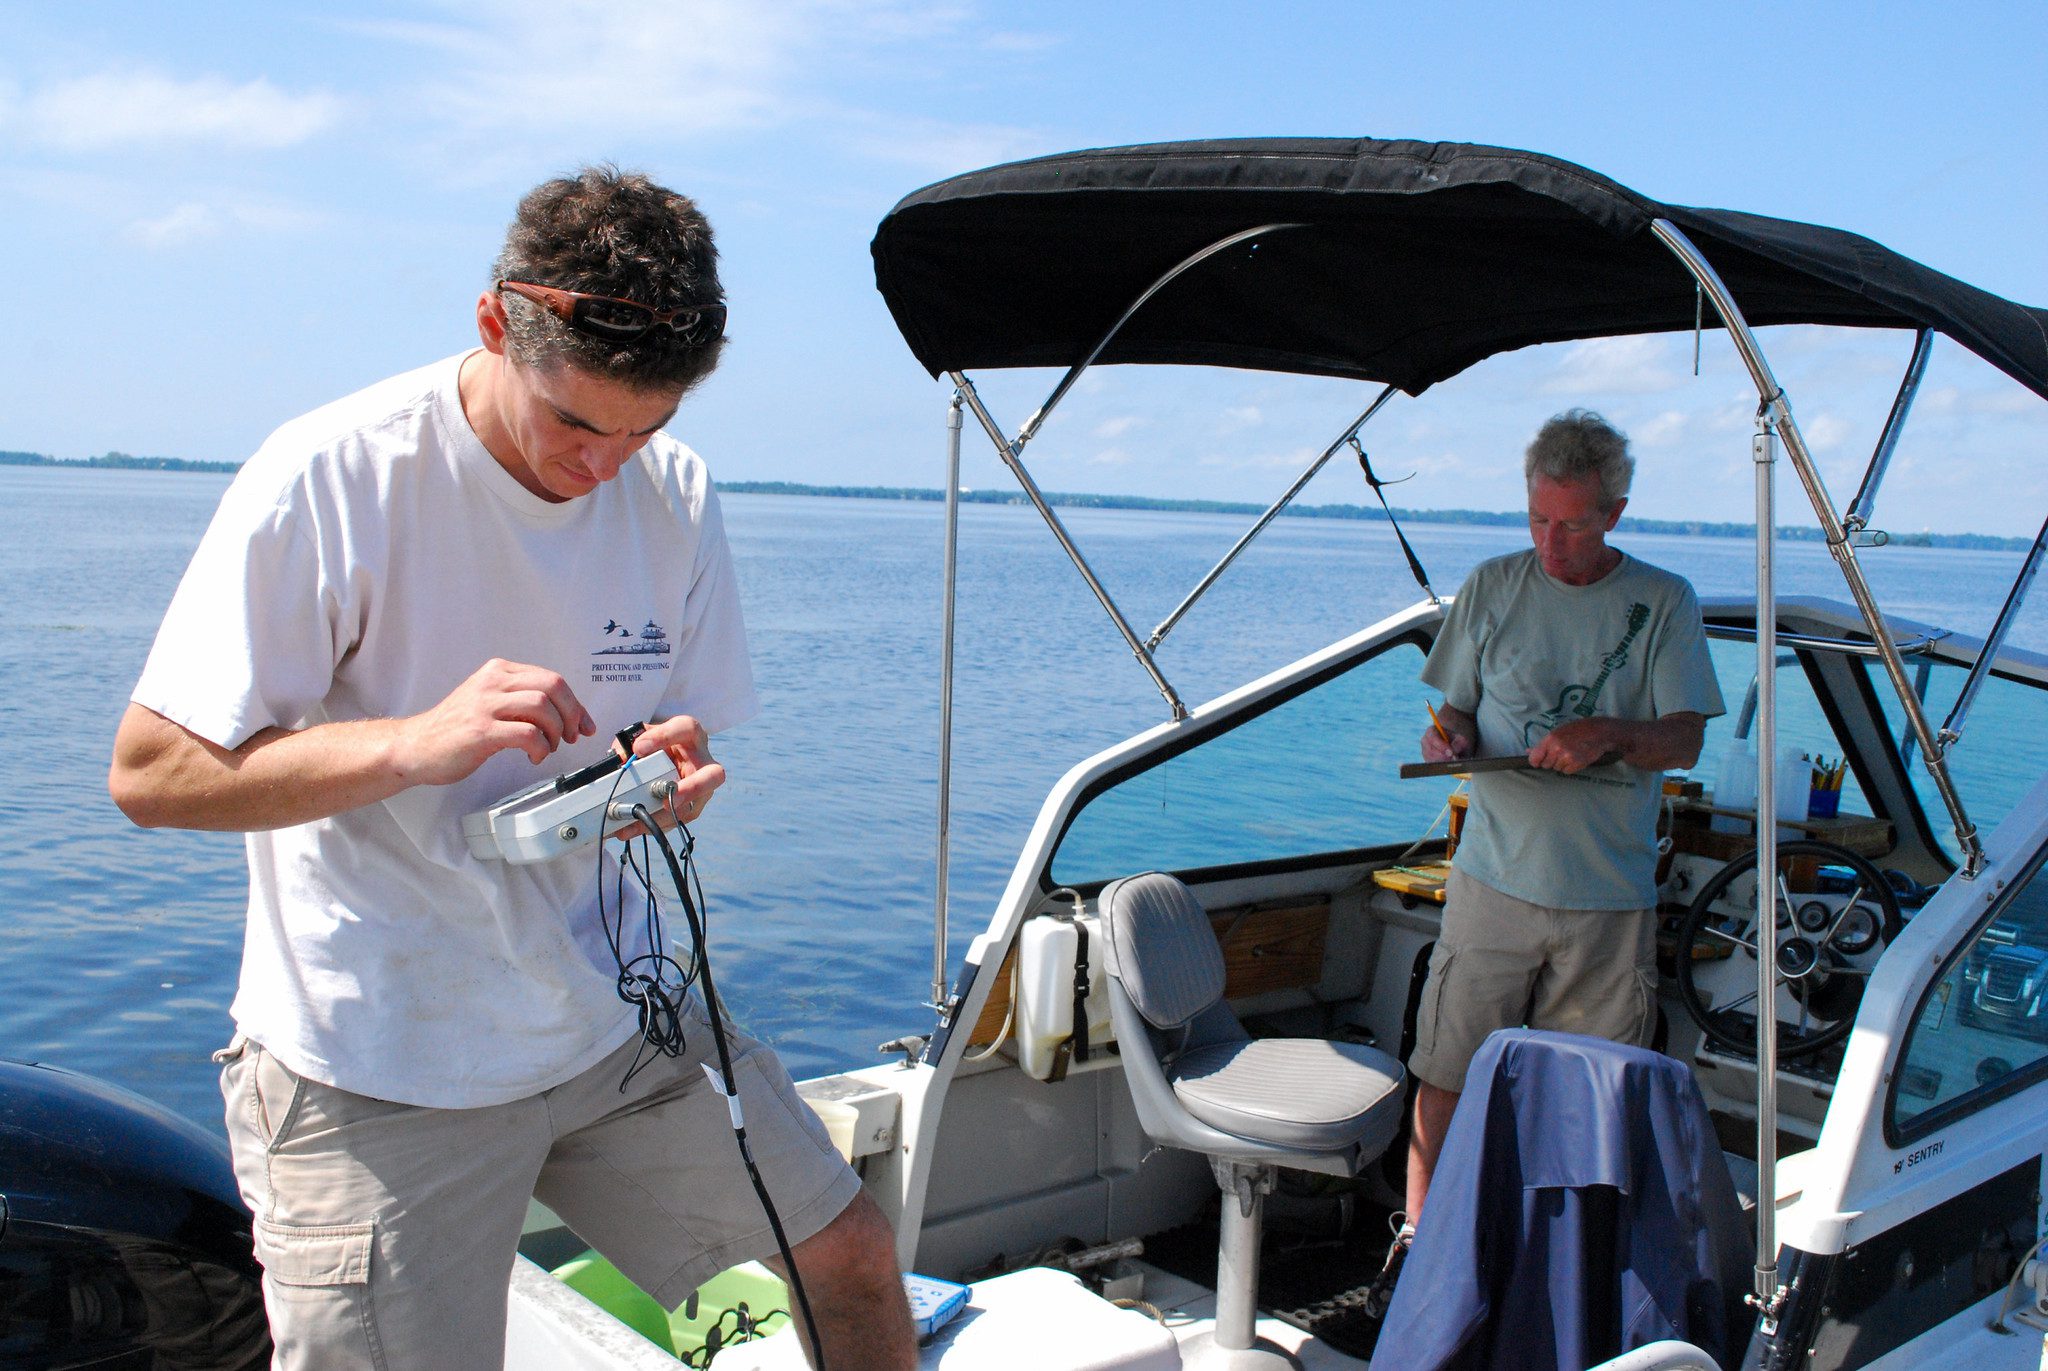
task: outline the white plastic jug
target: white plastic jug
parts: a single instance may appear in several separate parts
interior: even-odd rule
[[[1785,826],[1784,820],[1800,821],[1807,818],[1811,786],[1811,765],[1803,750],[1789,745],[1778,748],[1775,769],[1774,816],[1780,821],[1779,834],[1781,840],[1806,837],[1804,829]]]
[[[1754,812],[1756,804],[1757,756],[1748,739],[1737,739],[1730,743],[1721,760],[1714,784],[1712,803],[1716,808]],[[1747,833],[1751,826],[1748,820],[1736,815],[1714,814],[1710,827],[1716,831],[1731,833]]]

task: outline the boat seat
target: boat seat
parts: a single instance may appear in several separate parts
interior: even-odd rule
[[[1378,1158],[1391,1142],[1402,1119],[1404,1071],[1390,1055],[1362,1045],[1313,1039],[1251,1038],[1224,1001],[1225,962],[1205,910],[1186,885],[1168,874],[1153,872],[1112,881],[1099,896],[1108,992],[1125,1074],[1140,1125],[1153,1141],[1206,1155],[1223,1195],[1214,1332],[1183,1347],[1184,1365],[1204,1371],[1257,1371],[1294,1365],[1286,1353],[1255,1338],[1257,1260],[1264,1201],[1280,1167],[1350,1176]]]

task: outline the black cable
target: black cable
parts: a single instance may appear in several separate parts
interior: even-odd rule
[[[695,969],[703,984],[703,997],[719,1064],[719,1072],[741,1158],[766,1216],[810,1339],[815,1371],[826,1371],[826,1358],[810,1303],[783,1227],[748,1143],[725,1031],[711,972],[704,921],[697,901],[692,898],[692,881],[677,857],[666,835],[644,804],[635,803],[630,811],[662,851],[681,899],[693,944]],[[694,842],[687,829],[678,819],[678,829],[683,835],[686,858],[693,854]],[[651,882],[647,887],[652,907],[653,893]]]
[[[641,1042],[618,1088],[623,1094],[640,1070],[654,1059],[651,1053],[676,1058],[685,1046],[682,1010],[683,1000],[701,965],[701,950],[687,969],[665,953],[666,941],[645,851],[648,842],[641,836],[642,855],[636,860],[630,841],[622,843],[622,858],[617,869],[612,911],[606,908],[602,841],[598,845],[598,920],[616,967],[616,992],[621,1000],[636,1008]],[[626,878],[629,871],[638,879],[646,895],[644,931],[647,951],[629,960],[624,957]],[[628,773],[623,766],[616,773],[603,811],[608,819],[613,801]]]

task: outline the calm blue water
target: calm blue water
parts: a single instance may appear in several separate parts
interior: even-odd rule
[[[740,569],[765,711],[716,745],[733,777],[699,831],[721,989],[750,1027],[778,1044],[798,1076],[867,1063],[880,1040],[928,1028],[932,914],[942,511],[940,505],[729,495],[726,514]],[[207,1053],[224,1040],[240,945],[245,878],[235,837],[135,830],[114,810],[103,789],[112,733],[171,592],[228,479],[194,474],[0,470],[0,678],[17,713],[0,741],[0,1054],[101,1074],[217,1129],[218,1098]],[[955,953],[986,920],[1045,792],[1071,763],[1165,717],[1165,707],[1032,511],[975,506],[963,511],[957,676],[953,878]],[[1280,520],[1161,648],[1161,667],[1192,704],[1410,604],[1418,595],[1384,525]],[[1064,510],[1063,516],[1143,636],[1243,529],[1241,517]],[[1888,548],[1866,559],[1892,612],[1979,633],[1992,621],[2019,555]],[[1749,545],[1729,540],[1629,536],[1623,546],[1691,577],[1703,594],[1743,592],[1753,581]],[[1452,590],[1475,561],[1525,544],[1518,530],[1420,526],[1410,531],[1438,588]],[[1818,547],[1782,549],[1785,590],[1842,596],[1837,572]],[[2048,616],[2032,612],[2015,641],[2048,647]]]

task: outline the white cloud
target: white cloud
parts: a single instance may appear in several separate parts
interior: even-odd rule
[[[1671,364],[1672,348],[1667,340],[1653,336],[1630,336],[1587,340],[1571,344],[1562,351],[1553,374],[1541,382],[1541,391],[1552,394],[1640,394],[1666,390],[1679,382],[1682,374]]]
[[[342,101],[324,90],[292,94],[262,78],[238,84],[213,76],[183,79],[148,70],[112,70],[50,83],[13,102],[27,141],[69,153],[193,144],[248,150],[272,150],[298,145],[332,126],[342,114]]]
[[[1110,418],[1099,423],[1091,430],[1092,436],[1103,439],[1113,439],[1119,437],[1145,422],[1139,415],[1124,415]]]
[[[1260,407],[1253,405],[1226,408],[1221,415],[1221,426],[1227,429],[1245,429],[1260,425],[1263,421],[1263,414]]]
[[[1852,432],[1852,424],[1834,412],[1823,411],[1809,420],[1801,420],[1799,429],[1809,445],[1815,452],[1825,452],[1839,447]]]
[[[969,11],[902,0],[690,0],[504,0],[485,7],[441,0],[445,21],[355,22],[350,30],[428,51],[443,74],[438,83],[416,92],[421,109],[444,134],[472,144],[509,135],[558,143],[655,137],[671,143],[711,134],[802,126],[807,134],[875,159],[943,173],[1039,150],[1037,140],[1017,129],[890,116],[849,103],[834,93],[838,88],[865,88],[891,47],[928,42],[935,33],[971,32]]]
[[[128,237],[147,249],[164,250],[215,238],[239,229],[253,229],[268,232],[290,231],[305,228],[316,222],[313,216],[282,206],[256,202],[208,203],[189,199],[163,213],[131,222],[124,231]]]
[[[917,119],[867,112],[843,112],[825,124],[845,149],[879,162],[894,163],[937,178],[966,169],[1018,160],[1045,151],[1042,138],[1030,130],[1010,126],[966,124],[949,121]]]
[[[1632,445],[1653,448],[1679,445],[1688,436],[1692,421],[1684,412],[1674,409],[1663,411],[1647,420],[1639,421],[1632,426],[1629,434]]]

